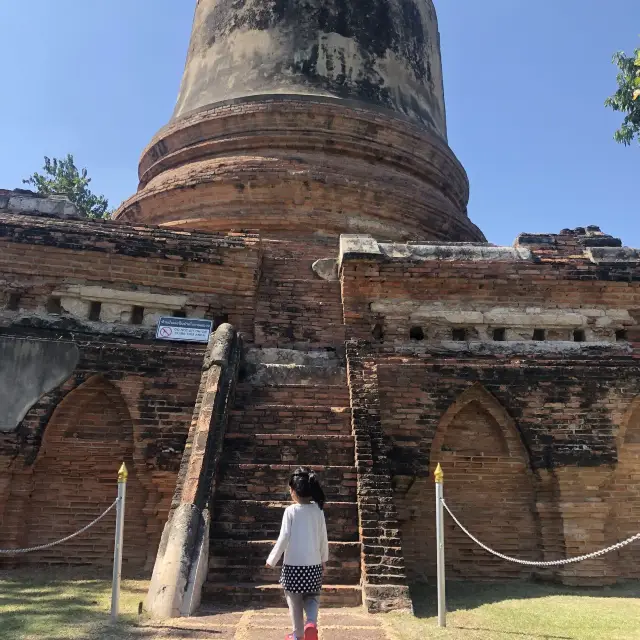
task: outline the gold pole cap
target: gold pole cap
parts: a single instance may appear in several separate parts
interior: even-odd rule
[[[123,483],[127,482],[128,476],[128,471],[126,466],[124,462],[123,462],[119,470],[118,475],[118,481],[119,483]]]
[[[444,475],[444,474],[441,466],[439,462],[434,473],[435,482],[441,484],[443,483]]]

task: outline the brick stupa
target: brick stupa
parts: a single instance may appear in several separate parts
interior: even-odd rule
[[[124,561],[125,572],[154,574],[145,606],[157,617],[189,614],[203,604],[282,603],[277,576],[263,565],[278,532],[290,471],[300,464],[315,467],[325,483],[331,554],[324,597],[326,604],[364,604],[371,612],[409,607],[409,583],[433,580],[435,573],[433,470],[442,463],[447,501],[466,525],[493,549],[527,560],[550,560],[591,551],[638,532],[634,515],[640,508],[640,381],[637,346],[640,305],[640,253],[592,226],[553,234],[520,234],[513,247],[492,246],[467,216],[468,177],[447,144],[439,33],[431,0],[269,3],[250,0],[240,7],[221,0],[199,0],[182,86],[173,117],[141,155],[138,192],[121,206],[113,221],[85,220],[69,202],[21,191],[0,191],[0,259],[3,300],[0,310],[0,539],[3,547],[36,546],[70,534],[112,504],[120,461],[130,469]],[[640,546],[564,568],[540,569],[504,562],[481,551],[448,519],[445,530],[449,579],[543,579],[578,585],[602,584],[640,577]],[[0,563],[110,565],[114,522],[105,518],[84,538]],[[207,345],[156,340],[155,326],[165,316],[210,319],[216,329]]]

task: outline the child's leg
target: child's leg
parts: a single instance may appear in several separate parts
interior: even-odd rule
[[[307,623],[312,623],[317,625],[319,608],[319,594],[304,594],[303,602],[306,615],[307,619]]]
[[[285,595],[287,600],[292,621],[294,634],[298,639],[302,640],[304,635],[304,613],[303,594],[293,593],[285,591]]]

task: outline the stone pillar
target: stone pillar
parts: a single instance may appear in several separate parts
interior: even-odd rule
[[[557,479],[553,470],[541,469],[535,472],[536,507],[542,544],[542,561],[553,561],[566,558],[563,518],[559,502],[559,491]],[[552,581],[560,578],[561,567],[551,567],[549,568],[536,568],[534,572],[538,578]]]
[[[358,482],[358,503],[360,540],[362,544],[362,583],[364,604],[369,611],[374,612],[410,608],[411,604],[405,571],[398,518],[392,490],[390,469],[385,446],[380,412],[377,367],[375,363],[366,357],[366,343],[348,342],[347,347],[347,361],[352,413],[352,425],[355,442],[355,453]]]
[[[614,468],[605,464],[598,467],[562,467],[555,470],[559,492],[559,507],[562,514],[566,557],[573,557],[599,550],[607,545],[605,530],[611,507],[602,497],[602,489],[610,483]],[[608,556],[604,556],[564,566],[560,572],[562,582],[569,585],[596,586],[615,583],[617,575]]]
[[[145,607],[155,618],[169,618],[190,615],[199,607],[202,587],[205,582],[208,566],[209,530],[209,502],[223,445],[229,407],[233,396],[240,358],[241,344],[233,328],[223,323],[211,337],[205,357],[201,381],[191,426],[180,468],[176,490],[167,523],[164,529],[157,555]]]

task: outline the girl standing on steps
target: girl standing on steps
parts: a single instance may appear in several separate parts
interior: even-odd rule
[[[293,633],[286,636],[285,640],[318,640],[317,624],[319,604],[319,595],[322,588],[323,573],[328,559],[328,542],[325,518],[323,510],[325,496],[321,486],[314,472],[301,467],[290,476],[289,489],[294,503],[285,510],[280,535],[266,563],[268,567],[275,567],[284,552],[284,560],[280,582],[284,589],[294,628]],[[306,611],[307,623],[304,626],[304,615]]]

